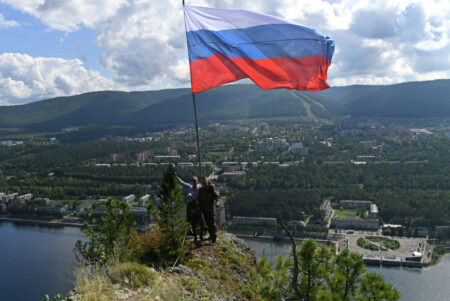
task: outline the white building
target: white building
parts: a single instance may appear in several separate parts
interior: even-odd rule
[[[88,201],[76,207],[76,216],[85,216],[89,215],[91,211],[93,206],[93,202],[90,202]]]
[[[354,217],[347,217],[345,218],[332,218],[331,221],[330,227],[333,228],[355,229],[370,230],[378,230],[379,226],[379,224],[378,219],[362,219]]]
[[[20,196],[17,197],[17,202],[21,203],[25,203],[27,201],[32,199],[33,198],[33,194],[29,193],[30,194],[27,194]]]
[[[272,226],[276,226],[277,224],[276,218],[258,217],[248,217],[238,216],[234,216],[233,215],[232,220],[233,225],[261,225]]]
[[[140,206],[144,206],[148,203],[150,196],[151,195],[147,194],[143,196],[138,199],[138,202]]]
[[[371,204],[370,207],[370,211],[369,213],[371,217],[377,217],[379,212],[378,209],[377,205],[375,204]]]
[[[238,162],[223,162],[222,165],[223,170],[226,171],[234,171],[239,170],[240,167]]]
[[[178,167],[183,169],[192,168],[194,167],[194,164],[191,162],[181,162],[177,163],[177,165]]]
[[[14,200],[18,195],[18,193],[14,193],[10,194],[6,195],[6,194],[2,196],[2,201],[6,203],[8,203],[10,201]]]
[[[129,195],[123,198],[122,200],[127,203],[130,204],[135,200],[135,196],[136,195],[132,194],[130,195]]]

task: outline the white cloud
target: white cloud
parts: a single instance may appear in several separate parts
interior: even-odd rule
[[[56,58],[32,57],[26,54],[10,53],[5,53],[0,55],[0,99],[9,99],[10,104],[24,103],[30,100],[34,100],[58,96],[71,95],[91,91],[109,89],[115,87],[114,83],[110,80],[103,77],[96,71],[87,71],[83,66],[81,61],[77,59],[71,60]]]
[[[31,15],[39,19],[45,24],[53,29],[70,32],[78,29],[82,26],[94,28],[98,24],[115,15],[119,8],[128,4],[128,0],[0,0],[0,2],[7,4],[14,8]]]
[[[13,20],[6,20],[2,14],[0,12],[0,28],[16,27],[19,26],[19,23]]]
[[[431,79],[437,76],[449,77],[450,63],[450,2],[446,0],[427,1],[411,0],[388,1],[382,0],[328,0],[260,0],[187,0],[190,5],[246,9],[279,16],[319,30],[336,40],[336,50],[329,73],[329,79],[332,84],[354,84],[393,83],[408,80]],[[181,0],[158,1],[151,0],[1,0],[0,1],[38,18],[51,29],[70,32],[83,26],[93,29],[97,35],[96,44],[105,51],[100,59],[103,66],[113,71],[115,84],[132,89],[155,89],[169,86],[176,87],[189,85],[189,75]],[[68,78],[62,77],[57,80],[61,93],[76,91],[77,84],[67,71]],[[70,63],[71,68],[83,68],[82,65]]]

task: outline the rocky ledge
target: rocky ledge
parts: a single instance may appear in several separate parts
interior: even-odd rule
[[[111,277],[110,272],[98,273],[86,281],[93,289],[86,289],[82,283],[67,295],[67,300],[74,301],[101,300],[125,300],[129,301],[140,300],[215,300],[219,301],[238,300],[258,300],[259,295],[253,281],[256,261],[254,252],[244,241],[229,233],[219,233],[216,245],[206,244],[200,247],[191,249],[184,264],[158,271],[152,268],[132,263],[132,265],[138,265],[140,269],[145,269],[148,275],[146,281],[136,282],[137,278],[132,273],[122,278]],[[97,281],[99,287],[95,288]]]

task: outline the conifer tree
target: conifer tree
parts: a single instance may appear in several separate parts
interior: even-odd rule
[[[77,241],[74,250],[76,256],[80,261],[84,261],[88,263],[98,263],[102,265],[106,264],[110,258],[114,255],[120,260],[125,259],[129,255],[132,242],[132,238],[136,232],[135,228],[136,224],[132,216],[131,209],[127,203],[123,202],[119,202],[114,199],[109,198],[106,205],[106,210],[98,223],[94,218],[92,226],[85,222],[86,229],[84,231],[89,239],[88,242]]]
[[[161,200],[158,210],[153,210],[153,211],[164,237],[162,245],[160,247],[160,253],[164,258],[161,259],[167,264],[171,264],[179,262],[183,260],[185,251],[187,250],[186,236],[189,226],[184,217],[184,205],[181,187],[179,185],[174,175],[175,170],[173,166],[169,165],[165,173],[159,190],[158,195]]]
[[[338,256],[332,256],[325,245],[318,246],[312,239],[305,240],[298,251],[294,237],[295,231],[290,231],[281,220],[281,225],[288,235],[291,241],[292,247],[291,257],[283,259],[280,255],[277,259],[275,266],[267,260],[265,256],[258,260],[256,267],[257,273],[256,279],[262,299],[266,301],[299,300],[310,301],[317,300],[350,301],[396,301],[401,297],[398,291],[391,285],[385,282],[382,276],[367,272],[361,255],[344,250]]]

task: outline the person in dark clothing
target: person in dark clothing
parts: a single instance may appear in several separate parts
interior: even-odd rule
[[[186,211],[187,219],[191,226],[191,230],[194,237],[194,243],[198,243],[197,232],[197,225],[201,226],[200,227],[200,240],[203,240],[203,237],[204,225],[202,217],[202,213],[197,200],[194,199],[192,194],[190,193],[189,192],[187,199]]]
[[[199,190],[201,186],[197,184],[198,182],[197,177],[192,177],[192,184],[187,183],[182,180],[175,172],[174,175],[177,180],[184,190],[188,192],[187,206],[186,211],[186,217],[187,221],[191,224],[192,229],[192,233],[194,237],[194,242],[197,242],[197,224],[201,225],[200,226],[200,240],[203,240],[204,223],[198,201]],[[193,199],[191,200],[189,199],[189,195]]]
[[[209,239],[211,239],[212,243],[216,243],[216,234],[215,215],[215,211],[216,203],[218,199],[218,193],[216,192],[214,184],[208,183],[208,179],[206,176],[202,176],[202,186],[199,190],[199,203],[202,214],[206,224],[208,228],[209,235],[210,235]]]

